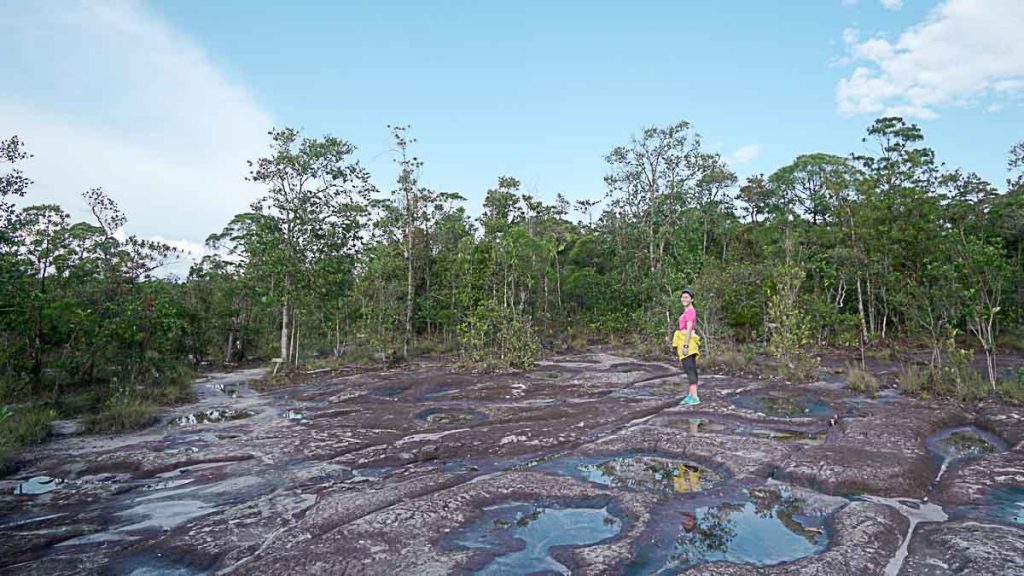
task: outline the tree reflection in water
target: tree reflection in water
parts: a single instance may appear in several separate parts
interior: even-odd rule
[[[668,573],[704,562],[722,560],[762,565],[795,559],[815,552],[823,548],[825,539],[821,528],[806,525],[796,518],[804,512],[806,503],[780,487],[750,488],[748,502],[726,502],[682,513],[673,549],[657,573]],[[779,523],[786,529],[780,531]]]

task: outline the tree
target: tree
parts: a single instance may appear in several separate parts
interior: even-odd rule
[[[771,189],[763,174],[749,176],[744,184],[739,188],[738,197],[743,203],[743,209],[752,224],[758,224],[758,217],[766,214],[771,200]]]
[[[270,155],[249,163],[251,170],[249,179],[267,187],[267,194],[251,205],[253,212],[268,218],[266,224],[281,236],[282,243],[278,257],[272,258],[277,274],[281,321],[280,338],[280,357],[286,362],[292,362],[297,355],[298,337],[291,329],[298,319],[294,308],[303,288],[301,283],[320,257],[354,249],[366,203],[373,188],[367,172],[355,161],[349,159],[356,149],[352,144],[330,135],[319,139],[302,137],[297,130],[286,128],[269,132],[272,142]]]

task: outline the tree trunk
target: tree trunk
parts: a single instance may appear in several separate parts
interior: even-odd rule
[[[857,280],[858,308],[861,324],[860,350],[861,364],[861,369],[864,370],[866,365],[865,351],[865,347],[868,337],[867,321],[866,321],[861,281],[859,274]]]
[[[229,330],[225,354],[225,363],[230,363],[232,358],[232,353],[234,346],[234,337],[235,331],[233,328]]]
[[[289,307],[287,297],[282,306],[282,324],[280,338],[280,358],[286,363],[288,362],[289,354],[290,335],[289,332]]]
[[[413,279],[414,272],[413,259],[412,216],[413,218],[411,200],[407,200],[407,218],[409,218],[409,222],[406,227],[406,242],[407,282],[405,320],[405,332],[403,340],[403,357],[409,358],[409,349],[412,333],[412,319],[413,315],[414,293]]]

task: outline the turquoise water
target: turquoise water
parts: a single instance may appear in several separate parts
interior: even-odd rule
[[[506,574],[526,574],[541,572],[569,573],[569,568],[552,556],[552,548],[591,545],[616,536],[621,532],[622,522],[605,508],[560,508],[522,503],[511,503],[485,510],[484,516],[452,537],[451,543],[458,547],[482,553],[466,566],[479,574],[501,575]]]

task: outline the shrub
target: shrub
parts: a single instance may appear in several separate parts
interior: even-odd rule
[[[23,405],[18,407],[4,406],[0,410],[0,468],[4,467],[7,460],[11,455],[26,446],[40,443],[48,437],[50,432],[50,422],[58,417],[57,412],[49,406],[37,405]]]
[[[705,362],[708,367],[714,369],[719,369],[732,374],[743,374],[751,372],[754,364],[754,354],[749,348],[741,349],[720,347],[717,352],[709,354]]]
[[[152,401],[133,394],[118,394],[106,402],[100,412],[85,419],[86,430],[97,433],[113,433],[141,429],[151,425],[157,421],[157,405]]]
[[[929,389],[929,370],[918,366],[907,366],[902,368],[897,377],[899,389],[902,392],[909,395],[921,395]]]
[[[462,362],[489,370],[530,367],[540,356],[541,350],[540,341],[528,316],[520,314],[513,308],[506,314],[501,312],[501,307],[494,303],[485,303],[474,310],[459,328],[460,344],[459,348]]]
[[[776,376],[790,382],[797,383],[805,383],[813,381],[817,377],[819,365],[818,357],[802,354],[791,358],[790,362],[779,362],[775,368],[774,372]]]
[[[852,391],[869,394],[874,394],[878,391],[879,385],[878,380],[871,374],[865,371],[857,369],[850,369],[848,373],[848,380],[847,387]]]
[[[1002,401],[1013,404],[1024,404],[1024,368],[1019,368],[1007,378],[1000,380],[997,385],[997,395]]]

